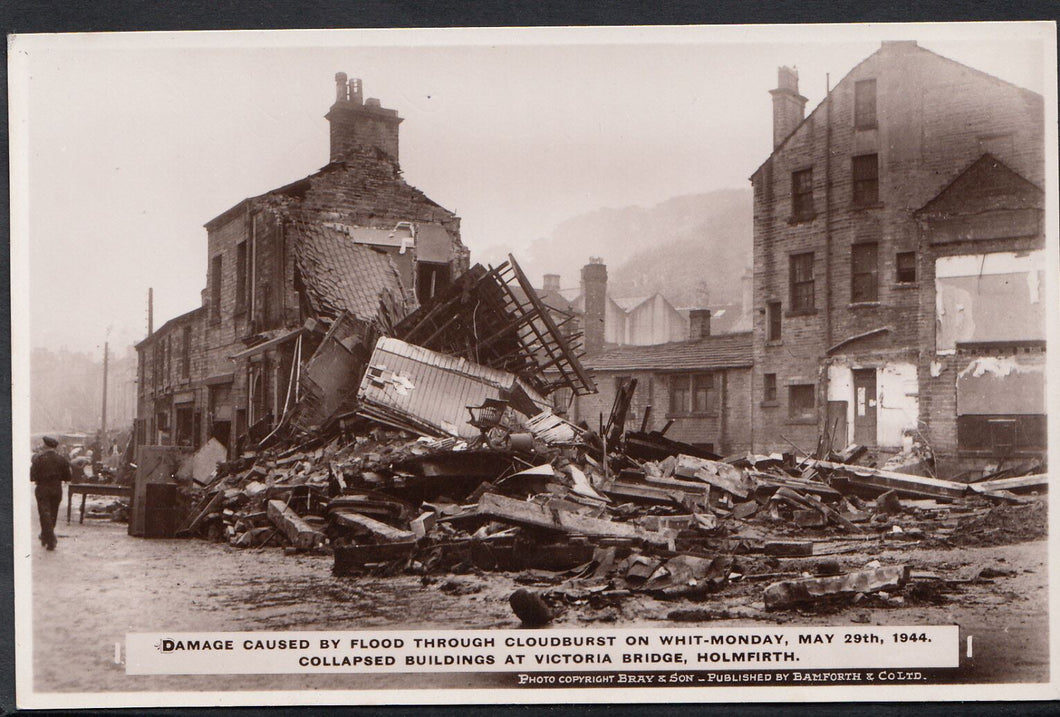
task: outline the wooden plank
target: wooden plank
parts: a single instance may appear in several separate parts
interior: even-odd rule
[[[549,529],[570,534],[577,534],[603,538],[622,538],[642,541],[654,545],[667,546],[677,535],[671,531],[646,531],[634,525],[587,517],[563,510],[551,510],[544,506],[487,492],[479,501],[477,512],[481,515],[485,515],[500,520],[528,526]]]
[[[908,571],[907,566],[890,566],[872,570],[858,571],[842,575],[783,581],[768,586],[764,592],[764,601],[767,610],[782,609],[802,603],[813,602],[828,596],[843,594],[866,593],[896,588],[906,583]]]
[[[269,500],[267,506],[267,513],[269,518],[277,528],[283,532],[294,547],[301,549],[311,549],[324,541],[324,535],[310,526],[281,500]]]
[[[889,471],[808,458],[801,461],[804,465],[822,468],[842,473],[851,483],[870,486],[884,491],[893,489],[901,495],[907,495],[927,497],[960,498],[966,495],[968,488],[967,484],[934,478],[917,476]]]
[[[969,488],[974,492],[984,494],[999,490],[1010,491],[1030,490],[1048,487],[1048,474],[1033,475],[991,480],[969,484]]]
[[[413,532],[399,529],[364,515],[350,511],[330,511],[329,518],[340,525],[358,530],[367,531],[377,538],[389,543],[406,542],[417,539]]]

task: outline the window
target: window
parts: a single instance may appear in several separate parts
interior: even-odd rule
[[[160,339],[153,348],[153,360],[152,383],[156,390],[160,388],[163,384],[164,352],[164,345]]]
[[[876,79],[855,82],[855,128],[862,129],[875,127],[877,123],[876,110]]]
[[[916,260],[916,252],[898,252],[896,255],[895,267],[896,265],[896,282],[901,283],[914,283],[917,281]]]
[[[217,255],[211,259],[210,280],[210,290],[211,318],[216,321],[220,319],[221,313],[222,271],[222,255]]]
[[[797,384],[788,387],[789,393],[789,414],[791,418],[813,418],[815,406],[815,386],[812,384]]]
[[[763,388],[763,401],[773,403],[777,402],[777,377],[775,373],[765,373],[763,376],[764,381]]]
[[[692,410],[696,413],[709,413],[713,411],[713,374],[698,374],[693,376],[693,405]]]
[[[714,383],[713,374],[705,373],[701,374],[682,374],[670,376],[670,414],[705,413],[712,413],[714,409]]]
[[[790,300],[792,311],[797,312],[809,312],[814,310],[814,285],[813,264],[814,256],[813,252],[790,255]]]
[[[814,214],[813,185],[812,168],[792,173],[792,215],[795,220],[803,220],[812,218]]]
[[[247,306],[248,269],[247,254],[247,241],[237,243],[236,262],[236,312],[239,313],[245,310]]]
[[[877,265],[878,245],[874,243],[862,243],[853,245],[851,249],[851,302],[855,303],[864,302],[873,302],[878,300],[878,269]]]
[[[572,401],[573,392],[571,388],[567,387],[559,387],[551,395],[551,400],[553,411],[560,414],[567,415]]]
[[[689,412],[690,398],[690,375],[673,375],[670,380],[670,401],[669,412],[672,414],[685,413]]]
[[[185,379],[190,378],[191,350],[192,331],[190,326],[183,327],[182,344],[182,354],[181,377]]]
[[[779,341],[782,337],[782,313],[781,311],[782,305],[780,301],[770,301],[766,303],[767,315],[767,341]]]
[[[451,280],[451,271],[448,263],[437,263],[417,262],[416,291],[417,299],[421,304],[434,297],[447,287]]]
[[[853,202],[857,205],[865,205],[877,203],[879,198],[878,189],[878,157],[875,153],[870,155],[862,155],[853,157],[852,163],[853,179]]]

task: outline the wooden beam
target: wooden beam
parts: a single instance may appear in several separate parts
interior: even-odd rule
[[[356,512],[334,510],[329,513],[329,519],[343,526],[362,531],[366,531],[386,543],[406,542],[417,539],[413,532],[399,529],[382,522]]]
[[[283,532],[294,547],[301,549],[311,549],[324,541],[325,536],[310,526],[281,500],[269,500],[267,506],[267,513],[269,518],[276,527]]]

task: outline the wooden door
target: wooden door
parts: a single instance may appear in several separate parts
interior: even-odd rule
[[[877,427],[877,402],[876,369],[854,369],[853,374],[853,381],[855,394],[854,431],[854,443],[871,446],[876,445]]]

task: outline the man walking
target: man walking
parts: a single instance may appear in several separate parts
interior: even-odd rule
[[[43,439],[45,446],[43,451],[33,458],[30,479],[37,484],[35,491],[41,527],[40,539],[45,548],[50,551],[55,549],[57,542],[54,530],[62,497],[62,481],[72,481],[70,463],[55,450],[58,445],[58,439],[46,435]]]

